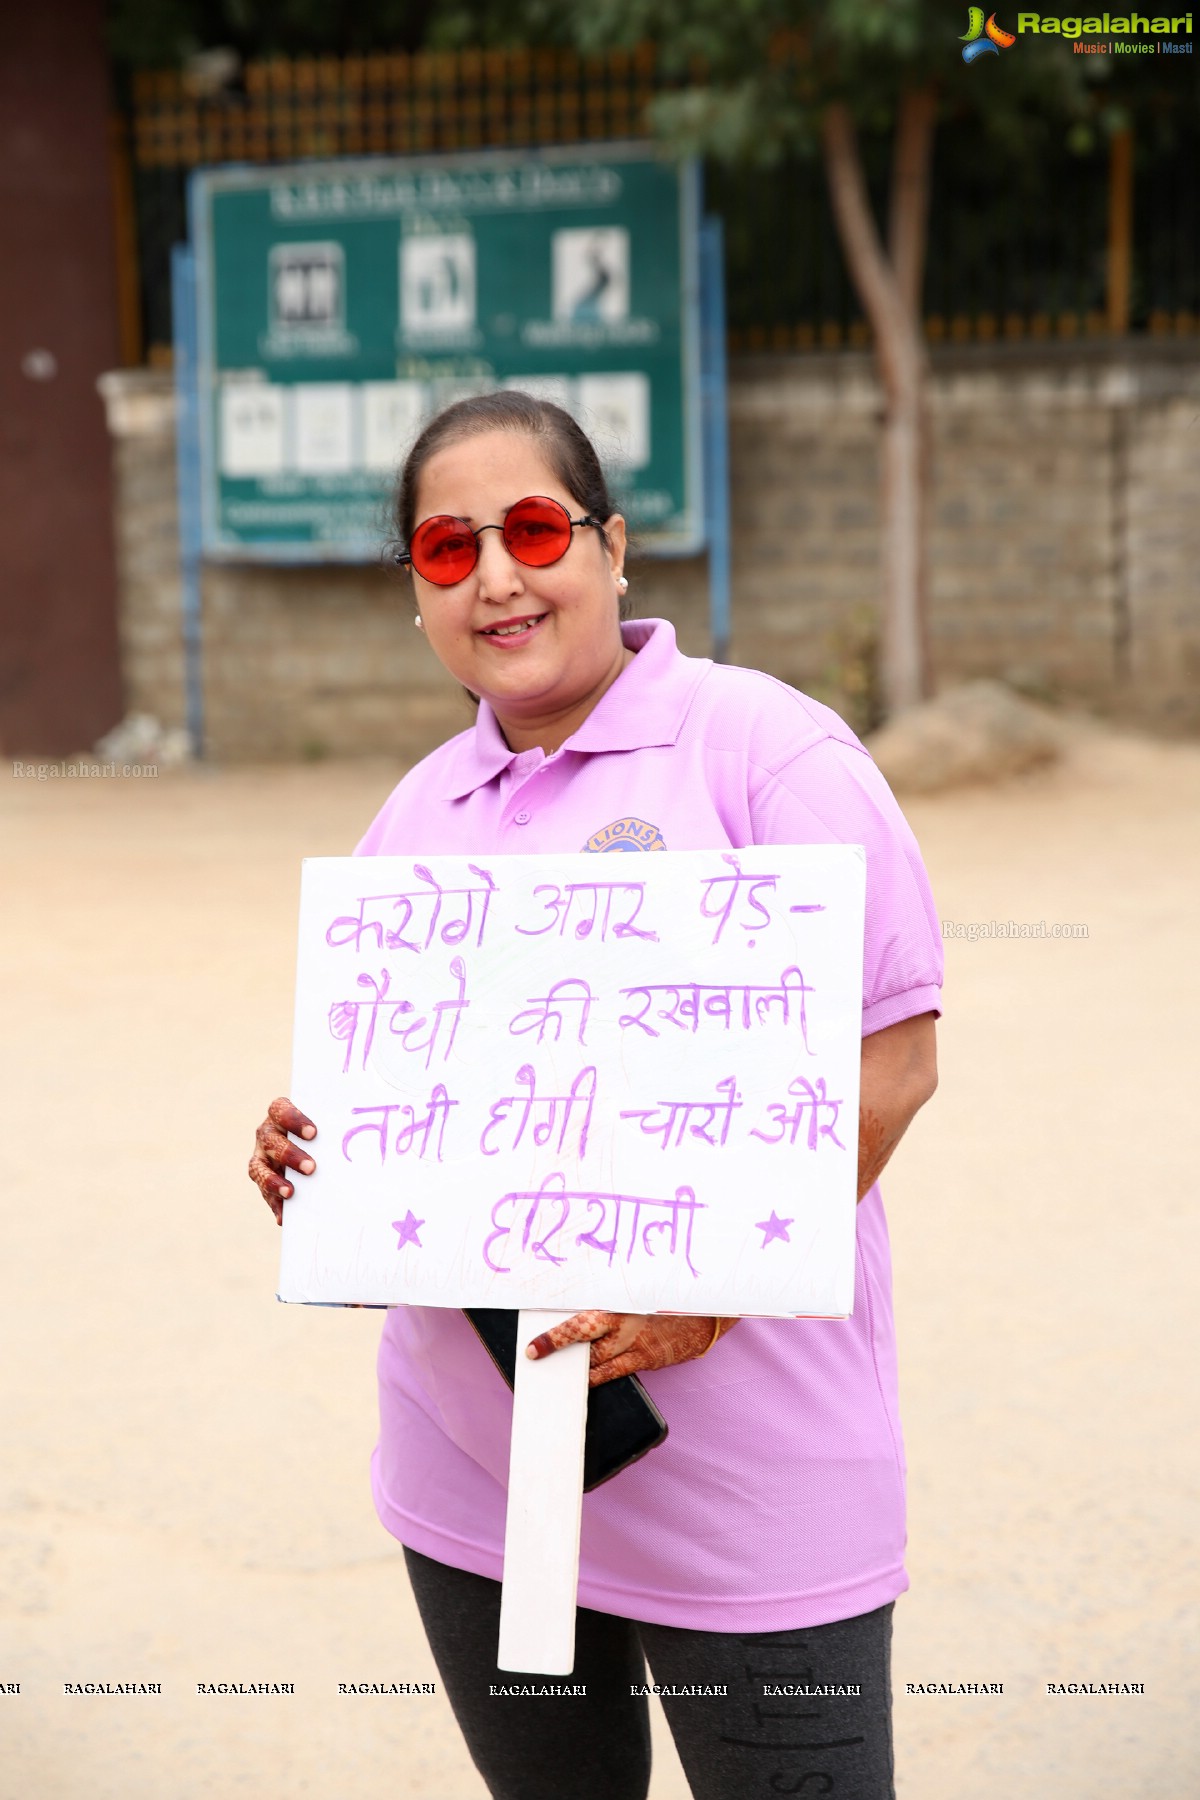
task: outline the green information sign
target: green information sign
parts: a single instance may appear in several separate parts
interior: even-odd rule
[[[387,531],[387,500],[399,462],[424,420],[456,397],[500,387],[520,387],[565,405],[596,441],[622,508],[642,547],[666,553],[692,552],[704,544],[699,388],[697,169],[662,159],[642,145],[609,145],[601,153],[561,150],[198,171],[190,192],[197,289],[197,367],[202,549],[207,556],[303,561],[373,559]]]

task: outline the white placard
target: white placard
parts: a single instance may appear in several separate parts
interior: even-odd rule
[[[603,463],[614,468],[639,469],[649,464],[651,443],[650,388],[648,377],[639,371],[581,376],[577,388],[579,417],[593,440]]]
[[[354,443],[354,390],[349,382],[296,383],[291,390],[293,403],[291,462],[295,472],[303,474],[346,474],[355,466]]]
[[[292,1098],[318,1124],[317,1169],[285,1207],[280,1297],[288,1301],[846,1316],[853,1292],[865,852],[858,846],[755,846],[736,851],[658,852],[612,862],[584,855],[314,859],[303,866]]]
[[[555,374],[536,374],[507,377],[501,384],[501,388],[525,392],[538,399],[548,401],[574,416],[577,408],[576,385],[570,376]]]
[[[363,420],[363,447],[362,466],[373,473],[393,474],[411,447],[430,411],[426,385],[421,381],[364,382],[361,387]]]
[[[260,380],[223,382],[220,391],[220,429],[219,450],[221,474],[233,478],[248,478],[278,475],[283,471],[285,434],[283,388]]]

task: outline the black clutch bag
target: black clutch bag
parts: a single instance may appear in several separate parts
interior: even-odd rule
[[[584,1453],[583,1490],[590,1491],[631,1465],[665,1440],[669,1428],[638,1378],[629,1374],[589,1390]],[[513,1387],[517,1346],[518,1311],[508,1309],[474,1309],[463,1310],[507,1385]]]

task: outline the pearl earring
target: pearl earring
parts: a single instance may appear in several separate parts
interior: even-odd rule
[[[627,578],[622,575],[617,578],[617,586],[622,593],[626,591],[629,584]]]
[[[420,614],[414,615],[414,624],[417,629],[423,629],[423,622]]]

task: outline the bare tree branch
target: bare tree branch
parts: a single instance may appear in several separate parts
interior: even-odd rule
[[[911,179],[895,199],[892,224],[895,240],[905,246],[903,280],[886,255],[872,214],[853,119],[843,103],[830,104],[823,115],[823,144],[832,204],[850,274],[873,329],[885,401],[881,455],[881,584],[880,687],[885,710],[890,714],[920,701],[929,690],[925,621],[925,573],[924,534],[929,466],[925,383],[927,364],[916,306],[908,296],[919,287],[923,269],[924,219],[907,217],[908,208],[920,209],[927,182],[929,144],[933,123],[933,109],[921,102],[909,108],[908,139]]]
[[[936,95],[932,86],[905,88],[900,97],[895,133],[888,232],[889,256],[902,297],[916,324],[920,322],[928,222],[930,172],[937,107]]]
[[[824,110],[822,136],[831,202],[851,276],[874,332],[882,379],[889,398],[897,398],[916,378],[917,369],[912,318],[885,252],[871,211],[853,118],[844,102],[834,102]]]

